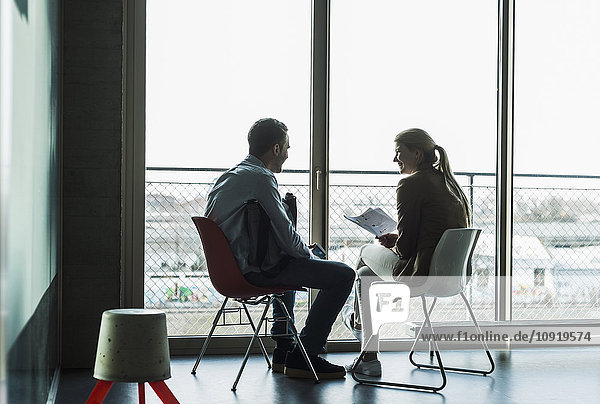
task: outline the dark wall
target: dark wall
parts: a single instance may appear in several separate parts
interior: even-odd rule
[[[58,331],[57,327],[58,319],[58,282],[56,276],[42,297],[35,311],[7,353],[8,382],[8,403],[39,403],[46,402],[55,371],[58,365]]]
[[[62,310],[62,368],[93,367],[101,316],[104,310],[119,307],[121,246],[120,234],[122,122],[122,44],[123,0],[63,0],[63,223]]]

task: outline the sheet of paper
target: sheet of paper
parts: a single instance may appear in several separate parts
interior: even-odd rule
[[[397,223],[380,208],[368,208],[365,212],[358,216],[351,217],[351,216],[344,215],[345,218],[355,223],[378,237],[384,234],[394,232],[397,227]]]

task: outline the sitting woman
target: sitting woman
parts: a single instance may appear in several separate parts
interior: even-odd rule
[[[433,251],[445,230],[453,228],[464,228],[470,225],[470,208],[466,197],[452,174],[445,150],[436,144],[426,131],[419,129],[408,129],[395,136],[395,155],[393,161],[397,163],[401,174],[409,174],[399,181],[396,191],[397,195],[398,234],[389,233],[379,237],[379,245],[375,244],[363,245],[356,271],[358,275],[355,291],[354,308],[348,305],[343,308],[342,315],[344,323],[358,339],[362,339],[363,347],[371,333],[369,321],[361,324],[359,308],[361,279],[371,282],[378,279],[399,281],[413,287],[422,284],[428,274]],[[375,350],[367,353],[355,372],[371,376],[381,376],[381,365]]]

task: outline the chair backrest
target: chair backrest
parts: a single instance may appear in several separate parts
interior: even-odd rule
[[[455,295],[463,291],[469,280],[470,274],[468,270],[473,252],[480,233],[482,229],[464,228],[459,229],[449,229],[444,232],[437,245],[432,256],[428,278],[429,287],[425,295],[432,296],[442,297]]]
[[[201,239],[207,264],[209,274],[212,284],[219,293],[227,297],[234,298],[247,298],[265,295],[272,293],[280,293],[282,290],[267,289],[256,287],[249,283],[244,277],[241,272],[233,254],[228,241],[222,231],[216,223],[210,219],[205,217],[192,217]]]

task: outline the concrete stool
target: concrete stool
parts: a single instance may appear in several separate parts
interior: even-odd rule
[[[102,316],[93,378],[99,379],[86,403],[91,404],[102,403],[114,382],[138,382],[139,403],[145,403],[145,392],[144,383],[148,382],[163,403],[174,404],[179,403],[163,380],[171,378],[170,367],[170,362],[165,313],[159,310],[137,309],[116,309],[105,311]]]

